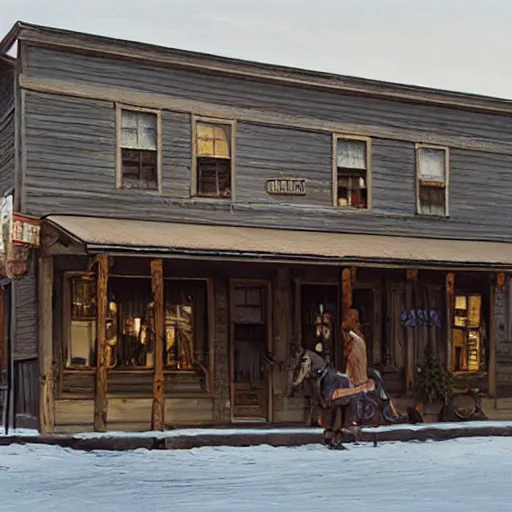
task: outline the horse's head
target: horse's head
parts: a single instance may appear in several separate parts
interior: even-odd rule
[[[293,374],[292,385],[293,389],[299,387],[305,380],[314,376],[325,367],[325,362],[319,355],[312,351],[301,347],[300,346],[295,355],[296,363]]]

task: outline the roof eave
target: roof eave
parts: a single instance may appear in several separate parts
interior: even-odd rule
[[[30,43],[84,51],[107,56],[109,55],[129,59],[134,59],[158,64],[199,70],[210,73],[239,76],[267,82],[272,82],[384,98],[392,100],[427,104],[471,110],[490,111],[497,113],[512,113],[512,101],[488,96],[373,80],[346,76],[231,58],[196,52],[175,49],[144,43],[31,24],[18,21],[4,41],[13,37]]]
[[[21,21],[17,21],[11,28],[3,38],[0,42],[0,56],[4,57],[13,58],[5,55],[17,40],[21,31],[23,24]]]
[[[512,265],[500,263],[488,263],[444,261],[428,261],[406,260],[387,258],[350,257],[337,257],[301,254],[303,255],[281,253],[232,251],[220,250],[207,250],[161,247],[148,247],[108,244],[99,244],[82,241],[89,254],[104,254],[130,256],[150,256],[174,259],[182,258],[198,260],[205,259],[221,261],[244,261],[257,263],[278,264],[343,265],[355,265],[369,267],[405,268],[443,270],[455,270],[492,271],[499,272],[512,270]]]

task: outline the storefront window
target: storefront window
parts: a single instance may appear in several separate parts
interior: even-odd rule
[[[477,371],[486,369],[485,343],[482,314],[482,295],[472,294],[470,295],[457,295],[455,298],[455,303],[453,337],[452,362],[454,371]]]
[[[151,278],[111,277],[108,283],[108,292],[109,296],[107,318],[107,343],[106,356],[108,368],[123,369],[150,368],[154,367],[154,305],[152,301]]]
[[[66,368],[73,369],[83,369],[94,368],[96,364],[96,316],[97,312],[96,303],[96,284],[95,275],[86,275],[69,277],[68,286],[70,301],[70,312],[71,320],[69,330],[67,334],[68,340],[67,347]]]
[[[106,328],[106,360],[108,369],[135,368],[153,368],[154,343],[153,339],[153,311],[151,278],[137,278],[111,277],[108,282],[108,302]],[[71,319],[68,335],[66,369],[90,369],[96,367],[96,347],[97,339],[96,330],[97,314],[96,279],[94,274],[70,277],[68,282],[70,299]]]
[[[108,281],[108,301],[106,327],[106,360],[108,369],[141,369],[154,367],[154,304],[152,298],[151,278],[110,277]],[[207,290],[206,281],[192,280],[166,280],[164,289],[165,301],[164,366],[168,369],[206,371],[209,355],[207,317]],[[97,314],[96,279],[94,274],[69,277],[68,284],[70,301],[71,321],[68,326],[66,364],[66,369],[94,369],[96,365],[96,349],[97,339],[96,330]]]
[[[206,282],[202,281],[169,280],[165,281],[165,338],[164,357],[165,365],[168,369],[185,370],[197,370],[206,369],[208,362],[207,311],[206,305],[207,299]]]

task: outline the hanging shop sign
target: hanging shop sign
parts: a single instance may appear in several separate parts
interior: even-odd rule
[[[40,245],[40,223],[39,219],[26,216],[15,213],[13,213],[12,220],[12,225],[11,240],[14,245],[27,245],[31,247],[38,248]]]
[[[40,247],[40,223],[39,219],[13,212],[13,195],[8,195],[3,198],[0,210],[0,273],[6,277],[11,279],[15,279],[23,276],[28,272],[30,249]]]
[[[441,327],[441,320],[438,311],[429,309],[419,309],[413,308],[408,311],[404,310],[401,314],[401,322],[403,326],[410,327],[415,327],[419,326],[428,327]]]

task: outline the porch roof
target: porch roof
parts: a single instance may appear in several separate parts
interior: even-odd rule
[[[512,270],[512,243],[418,238],[381,235],[316,232],[278,229],[177,223],[91,217],[50,215],[44,221],[83,245],[83,249],[89,254],[100,253],[148,254],[169,257],[276,262],[292,262],[332,264],[359,264],[389,266],[411,266],[415,268],[451,267],[504,270]]]

